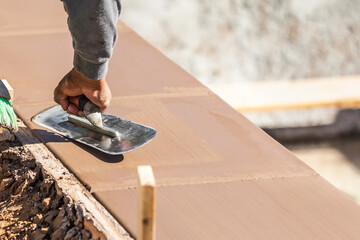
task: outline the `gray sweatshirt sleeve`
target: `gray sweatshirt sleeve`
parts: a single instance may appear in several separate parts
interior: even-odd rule
[[[108,68],[108,63],[117,39],[116,25],[119,17],[121,9],[120,0],[62,0],[64,4],[65,9],[68,14],[68,26],[73,39],[74,57],[74,68],[86,77],[91,79],[98,80],[103,78],[106,76]]]

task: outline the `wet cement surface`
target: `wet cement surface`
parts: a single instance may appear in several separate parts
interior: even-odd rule
[[[243,181],[217,182],[209,184],[191,184],[160,187],[157,191],[157,233],[158,239],[358,239],[358,223],[360,216],[356,203],[346,197],[320,177],[303,177],[301,178],[271,179],[262,179],[255,181]],[[126,189],[119,191],[110,191],[98,193],[95,195],[104,200],[106,206],[119,205],[114,216],[125,220],[124,224],[132,233],[136,233],[137,225],[136,216],[137,200],[137,189]]]
[[[60,3],[55,1],[52,8],[54,19],[35,14],[31,20],[34,31],[44,31],[41,35],[23,31],[20,35],[0,35],[0,50],[7,57],[0,59],[0,71],[16,90],[14,103],[16,111],[24,121],[47,146],[92,192],[135,237],[136,195],[137,178],[135,169],[139,165],[152,165],[158,186],[158,208],[157,227],[158,239],[218,239],[224,236],[234,240],[240,236],[263,239],[303,239],[307,237],[321,239],[337,239],[340,233],[351,239],[357,239],[360,231],[353,223],[360,221],[360,210],[357,205],[322,179],[309,167],[224,102],[195,79],[147,43],[121,22],[118,26],[119,39],[109,66],[108,81],[113,97],[108,113],[133,121],[156,128],[158,132],[156,138],[149,144],[132,152],[119,156],[111,156],[69,140],[42,128],[30,121],[31,117],[42,110],[53,105],[52,93],[58,82],[72,67],[72,53],[70,33],[60,30],[51,32],[52,26],[57,26],[60,17],[66,30],[66,16]],[[0,1],[4,7],[0,12],[11,8],[6,1]],[[29,30],[20,23],[26,19],[19,18],[18,29]],[[44,21],[48,21],[49,29],[37,25]],[[40,0],[32,7],[40,6],[44,0]],[[284,222],[292,227],[284,227]]]

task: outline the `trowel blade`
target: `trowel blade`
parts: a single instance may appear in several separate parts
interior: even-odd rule
[[[68,116],[69,114],[62,110],[61,106],[57,105],[48,109],[44,110],[32,118],[33,122],[66,137],[94,148],[111,155],[116,155],[125,153],[136,149],[151,141],[156,136],[156,129],[149,127],[108,114],[102,114],[103,124],[105,127],[113,129],[119,132],[121,137],[111,137],[96,131],[90,130],[84,127],[68,121]]]

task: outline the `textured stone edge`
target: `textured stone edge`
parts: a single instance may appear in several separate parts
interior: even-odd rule
[[[19,131],[14,134],[23,145],[34,157],[44,170],[54,178],[58,187],[62,190],[64,194],[72,198],[82,208],[84,215],[84,222],[85,228],[91,232],[94,239],[111,239],[132,240],[129,234],[105,208],[104,206],[100,204],[72,173],[60,162],[40,140],[36,138],[28,127],[20,120],[18,119]]]

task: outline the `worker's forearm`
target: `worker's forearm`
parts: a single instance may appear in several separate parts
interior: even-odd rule
[[[106,76],[108,67],[108,62],[112,54],[113,48],[117,39],[116,23],[117,23],[121,9],[120,0],[63,0],[65,9],[68,14],[68,25],[73,39],[74,55],[74,68],[87,78],[99,80]]]

